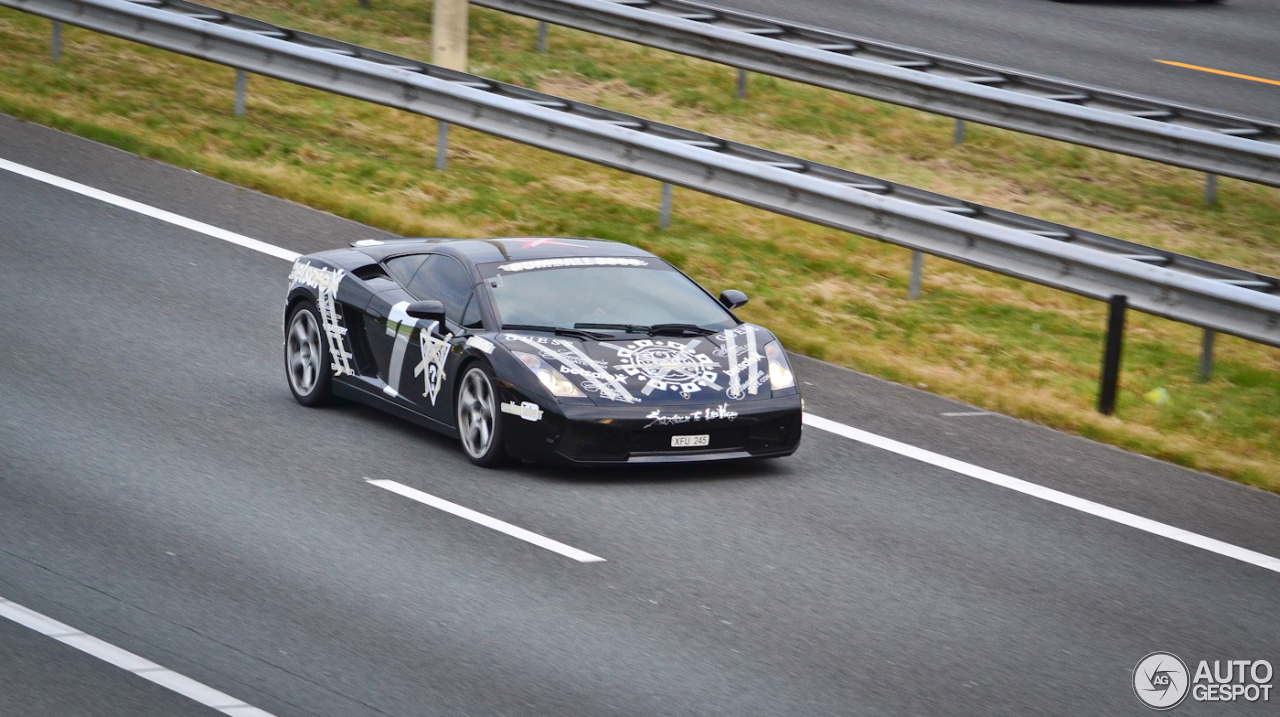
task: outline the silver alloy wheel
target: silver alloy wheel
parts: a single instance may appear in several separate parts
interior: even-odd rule
[[[290,384],[299,396],[308,396],[315,390],[322,368],[321,363],[323,354],[319,329],[314,316],[309,310],[298,310],[294,315],[288,332],[286,354]]]
[[[458,426],[464,448],[472,458],[479,459],[488,452],[493,438],[496,419],[496,414],[493,390],[487,377],[480,368],[471,368],[465,376],[459,393],[458,406]]]

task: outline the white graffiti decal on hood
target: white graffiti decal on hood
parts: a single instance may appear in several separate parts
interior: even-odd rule
[[[316,267],[307,262],[295,261],[289,279],[291,288],[299,284],[314,288],[317,292],[317,308],[320,313],[321,323],[326,336],[332,361],[331,367],[335,376],[355,374],[350,365],[352,354],[346,350],[344,338],[347,332],[339,306],[335,300],[337,290],[345,273],[342,269],[334,270],[323,267]]]
[[[727,330],[712,337],[718,341],[725,343],[713,352],[717,357],[726,357],[728,364],[728,370],[724,372],[728,379],[729,386],[725,394],[732,400],[741,400],[746,395],[756,395],[760,386],[768,379],[768,375],[760,371],[759,363],[762,357],[757,348],[757,342],[754,328],[747,323],[735,328]],[[745,340],[743,344],[738,344],[739,337]],[[743,375],[746,371],[745,381]]]
[[[615,375],[609,372],[607,367],[592,359],[571,341],[560,339],[544,339],[515,334],[503,334],[503,340],[516,341],[529,345],[538,351],[542,358],[560,362],[558,368],[562,374],[581,376],[584,380],[580,387],[588,392],[597,393],[605,399],[626,403],[635,403],[640,400],[631,394],[623,384],[626,379],[626,375]]]
[[[674,340],[641,340],[622,346],[614,344],[603,344],[618,352],[620,363],[612,367],[646,383],[640,392],[647,396],[656,390],[676,390],[684,399],[689,399],[691,394],[705,388],[722,390],[715,380],[717,364],[710,356],[694,351],[702,339],[695,338],[684,344]]]

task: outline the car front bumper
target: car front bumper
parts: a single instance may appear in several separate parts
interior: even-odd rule
[[[532,421],[533,411],[502,414],[503,430],[509,455],[517,459],[584,466],[711,461],[789,456],[797,449],[801,437],[802,409],[799,394],[761,400],[713,404],[607,407],[579,404],[540,405],[541,416]],[[673,436],[706,436],[706,446],[673,447]],[[504,403],[527,406],[533,401],[513,388],[502,391]]]

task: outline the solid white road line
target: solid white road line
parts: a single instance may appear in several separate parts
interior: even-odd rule
[[[289,261],[296,259],[300,254],[260,241],[103,191],[0,158],[0,168],[38,181],[190,230]]]
[[[448,513],[471,521],[500,532],[584,563],[597,562],[605,562],[605,559],[486,515],[391,480],[376,480],[365,478],[368,483]]]
[[[1137,529],[1280,573],[1280,559],[1217,540],[1006,475],[836,422],[806,413],[803,418],[805,425],[826,431],[925,463]]]
[[[269,713],[145,659],[8,600],[0,596],[0,616],[17,623],[152,682],[226,714],[238,717],[275,717]]]
[[[1233,545],[1008,476],[833,421],[805,413],[804,424],[917,460],[1095,516],[1280,573],[1280,559]],[[300,254],[184,218],[8,161],[0,159],[0,168],[40,181],[104,201],[189,228],[197,225],[204,228],[195,230],[238,245],[292,261]],[[427,498],[474,514],[495,523],[506,524],[422,493]],[[374,484],[385,483],[397,485],[389,481],[369,481]],[[594,560],[602,559],[583,553]],[[418,492],[400,485],[406,491]],[[507,526],[519,532],[523,529]],[[542,540],[548,539],[527,533]]]

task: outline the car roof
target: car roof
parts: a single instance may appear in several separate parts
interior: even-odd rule
[[[483,239],[435,238],[417,238],[364,240],[352,243],[352,247],[378,261],[397,255],[427,252],[450,254],[473,264],[582,256],[656,257],[651,253],[629,244],[601,239],[561,237],[503,237]]]

